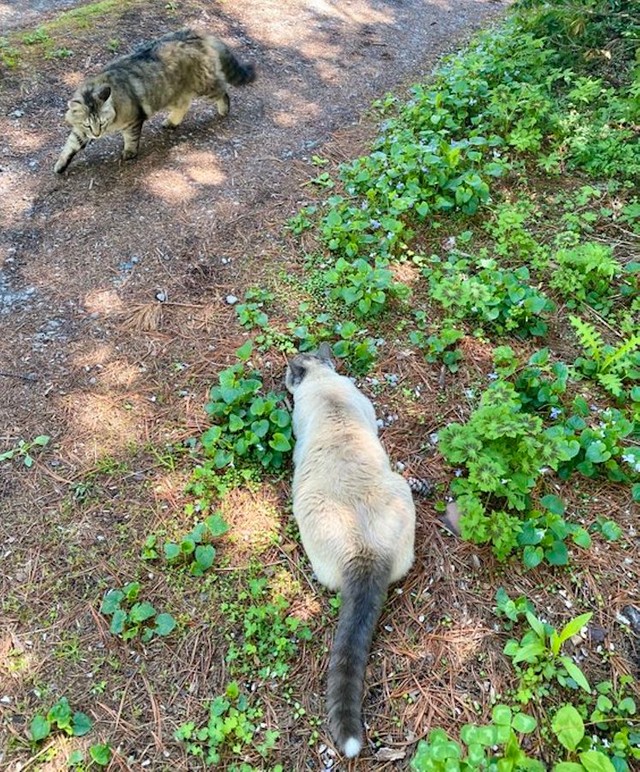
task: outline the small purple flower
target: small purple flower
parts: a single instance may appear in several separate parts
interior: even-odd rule
[[[458,468],[459,469],[455,469],[454,473],[457,478],[461,477],[463,473],[463,470]]]
[[[490,381],[494,381],[498,379],[499,375],[495,372],[490,372],[487,377]]]
[[[554,420],[558,418],[562,413],[563,412],[561,408],[556,407],[552,407],[550,411],[550,418]]]

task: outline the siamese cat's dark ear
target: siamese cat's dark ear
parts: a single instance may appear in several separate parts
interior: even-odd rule
[[[288,390],[292,392],[294,388],[298,386],[302,381],[306,373],[306,366],[296,357],[288,362],[287,370],[285,378],[285,382]]]
[[[330,366],[335,370],[335,363],[333,357],[333,353],[330,345],[326,342],[322,342],[319,347],[317,353],[318,358],[324,363]]]

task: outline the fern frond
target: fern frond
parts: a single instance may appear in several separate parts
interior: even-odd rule
[[[603,351],[605,344],[603,338],[594,326],[575,316],[570,316],[569,319],[574,329],[579,342],[590,358],[600,365],[603,357]]]
[[[622,379],[616,374],[610,373],[608,374],[598,374],[596,377],[600,384],[611,394],[616,397],[621,397],[624,393],[624,389]]]
[[[640,333],[631,337],[604,358],[599,369],[603,373],[610,372],[618,372],[626,366],[626,359],[636,348],[640,347]]]

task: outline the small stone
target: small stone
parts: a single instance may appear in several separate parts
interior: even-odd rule
[[[155,297],[159,302],[163,303],[167,301],[167,295],[166,291],[162,290],[161,290],[157,292],[156,291]]]
[[[621,615],[623,619],[630,627],[632,631],[636,636],[640,637],[640,610],[634,606],[630,605],[627,605],[621,609]]]
[[[227,304],[232,305],[236,304],[238,302],[238,298],[235,295],[231,294],[227,295],[225,299]]]

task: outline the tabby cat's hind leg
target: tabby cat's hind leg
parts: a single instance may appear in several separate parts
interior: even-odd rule
[[[228,115],[230,108],[230,100],[228,94],[225,92],[222,96],[215,99],[215,102],[219,115],[224,117],[224,116]]]
[[[68,166],[75,154],[85,147],[88,141],[87,137],[81,134],[75,129],[70,134],[66,142],[54,167],[54,172],[61,174]]]
[[[169,114],[163,123],[164,128],[174,129],[181,123],[190,107],[191,101],[189,98],[176,104],[171,106]]]

